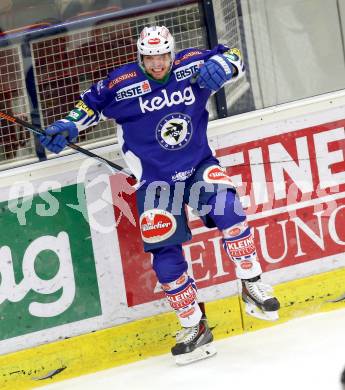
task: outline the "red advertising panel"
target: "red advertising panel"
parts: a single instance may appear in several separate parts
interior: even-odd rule
[[[341,120],[244,143],[222,147],[216,151],[217,156],[226,168],[229,175],[238,186],[238,193],[247,212],[250,225],[253,229],[258,253],[264,272],[328,257],[345,252],[345,120]],[[151,255],[143,252],[134,193],[128,194],[122,197],[128,204],[135,220],[126,217],[121,207],[114,207],[117,223],[117,229],[127,294],[128,305],[132,306],[161,299],[164,294],[159,290],[155,291],[157,280],[151,268]],[[220,231],[206,229],[200,220],[193,219],[189,222],[194,238],[184,245],[184,253],[191,266],[191,271],[200,288],[219,284],[235,279],[234,269],[222,247],[222,237]],[[118,192],[117,175],[111,178],[112,193]]]

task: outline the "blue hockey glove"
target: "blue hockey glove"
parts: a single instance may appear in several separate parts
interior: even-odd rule
[[[51,125],[45,129],[45,135],[40,135],[39,140],[43,146],[52,152],[57,154],[61,152],[67,144],[68,142],[72,142],[74,138],[78,137],[78,130],[76,126],[73,122],[63,119],[55,122]]]
[[[228,58],[223,55],[220,54],[213,56],[203,64],[200,69],[197,79],[198,84],[202,88],[207,88],[213,91],[216,91],[223,86],[223,84],[232,78],[233,73],[232,69],[232,64]]]

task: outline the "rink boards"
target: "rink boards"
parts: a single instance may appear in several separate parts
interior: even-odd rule
[[[151,257],[142,250],[139,226],[135,211],[134,194],[118,174],[111,174],[107,168],[75,154],[40,164],[6,171],[1,174],[0,202],[1,220],[0,266],[1,272],[0,298],[2,327],[1,338],[1,388],[29,388],[89,372],[168,352],[174,341],[173,336],[178,327],[174,314],[170,313],[151,267]],[[222,164],[236,184],[253,230],[264,273],[263,280],[274,285],[282,306],[279,322],[307,314],[344,307],[344,300],[334,302],[345,293],[345,235],[343,227],[345,222],[345,98],[341,92],[209,123],[210,142]],[[190,212],[188,219],[194,238],[184,245],[184,253],[189,265],[189,271],[198,284],[200,299],[207,302],[207,313],[217,339],[275,324],[247,318],[243,313],[233,269],[222,249],[220,232],[206,229]],[[96,151],[108,158],[116,158],[118,150],[111,146]],[[120,189],[128,195],[118,197]],[[43,379],[52,375],[54,379]]]

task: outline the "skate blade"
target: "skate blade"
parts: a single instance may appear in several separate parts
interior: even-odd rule
[[[279,316],[278,311],[271,311],[273,312],[264,311],[259,308],[255,305],[251,303],[245,302],[245,310],[247,314],[254,317],[262,320],[271,321],[275,321],[279,319]]]
[[[197,348],[192,352],[179,355],[175,355],[175,361],[177,365],[181,366],[190,364],[200,360],[206,359],[216,354],[217,352],[214,345],[210,343]]]

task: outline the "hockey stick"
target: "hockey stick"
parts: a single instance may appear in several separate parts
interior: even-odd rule
[[[108,165],[117,171],[125,174],[131,177],[131,175],[123,171],[123,167],[120,166],[103,157],[100,156],[71,142],[67,142],[67,146],[89,157],[96,159],[102,163],[104,163]],[[44,135],[45,133],[43,130],[37,127],[30,123],[6,113],[0,111],[0,118],[4,119],[12,123],[21,125],[29,130],[31,130],[34,134],[39,135]]]

